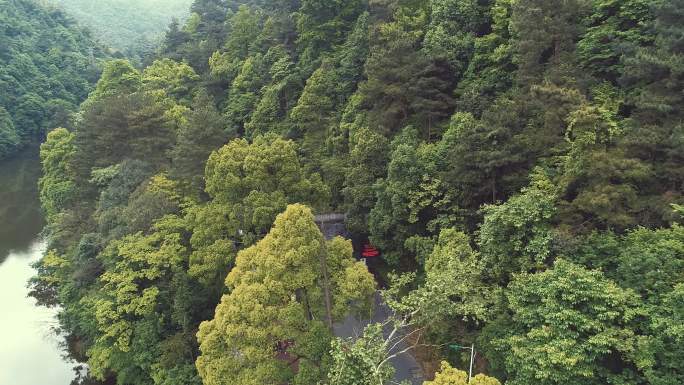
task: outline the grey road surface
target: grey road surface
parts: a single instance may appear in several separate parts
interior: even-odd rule
[[[336,336],[344,338],[361,336],[366,325],[373,323],[382,323],[388,319],[391,314],[391,310],[384,304],[379,293],[376,293],[375,300],[375,309],[373,318],[369,320],[358,320],[352,317],[348,317],[344,322],[334,325],[334,331]],[[390,361],[396,370],[394,381],[398,383],[407,379],[412,385],[422,385],[424,380],[423,374],[419,364],[411,354],[409,352],[398,355]],[[402,351],[408,347],[407,343],[402,342],[393,350]]]

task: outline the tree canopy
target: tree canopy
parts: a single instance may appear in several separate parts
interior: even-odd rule
[[[0,17],[2,46],[0,50],[0,158],[12,154],[25,144],[43,139],[48,130],[62,126],[69,126],[72,122],[71,116],[91,90],[100,73],[99,62],[108,55],[103,48],[97,44],[91,34],[76,23],[73,18],[55,7],[31,0],[4,0],[0,9]]]
[[[45,258],[38,264],[32,290],[41,303],[60,306],[59,321],[72,355],[92,367],[89,381],[135,385],[245,384],[312,385],[380,385],[407,380],[392,366],[398,356],[411,353],[428,384],[463,384],[471,353],[460,346],[474,346],[474,383],[525,385],[620,384],[679,385],[684,381],[682,328],[684,177],[682,106],[682,0],[353,0],[194,0],[185,19],[171,21],[158,48],[143,60],[133,54],[101,62],[105,54],[60,11],[26,0],[0,1],[0,36],[10,43],[0,48],[0,151],[7,153],[49,127],[41,152],[40,196],[47,218]],[[145,13],[119,22],[131,26]],[[146,28],[157,22],[151,19],[134,27]],[[159,13],[175,12],[175,1]],[[324,238],[334,232],[350,239]],[[356,324],[352,334],[341,332]]]

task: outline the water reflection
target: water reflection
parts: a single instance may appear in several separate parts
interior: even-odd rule
[[[35,306],[35,300],[28,297],[27,281],[35,273],[30,264],[40,259],[46,245],[37,237],[43,225],[38,203],[36,187],[39,170],[37,151],[33,149],[12,160],[0,162],[0,385],[68,385],[73,377],[72,364],[64,361],[53,329],[56,325],[55,310]]]
[[[11,159],[0,161],[0,264],[6,259],[10,251],[25,252],[36,238],[44,225],[38,202],[37,182],[40,175],[40,167],[37,148],[32,148]]]

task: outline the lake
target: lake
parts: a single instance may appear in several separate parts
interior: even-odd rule
[[[61,357],[65,354],[59,347],[59,337],[55,335],[53,329],[57,324],[55,317],[56,310],[35,306],[35,300],[28,297],[27,281],[35,274],[31,264],[40,259],[46,246],[39,235],[44,225],[38,200],[37,183],[40,172],[37,147],[25,151],[14,158],[0,161],[0,385],[69,385],[74,376],[73,363],[67,362]]]

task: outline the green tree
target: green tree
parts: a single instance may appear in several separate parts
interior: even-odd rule
[[[450,115],[453,103],[450,93],[454,85],[454,79],[450,71],[438,62],[434,61],[419,50],[419,43],[423,35],[422,29],[427,21],[426,11],[422,8],[400,7],[391,22],[379,24],[377,35],[377,39],[365,64],[365,73],[368,79],[359,85],[359,89],[365,100],[368,110],[369,125],[388,137],[398,132],[414,118],[418,126],[424,130],[426,139],[430,138],[433,126],[437,126],[440,120]]]
[[[370,38],[368,33],[370,16],[367,11],[359,16],[354,27],[350,32],[346,40],[337,53],[339,64],[336,70],[338,77],[337,89],[336,96],[341,100],[347,100],[353,93],[363,78],[363,68],[369,53]]]
[[[171,175],[188,182],[201,189],[203,185],[202,178],[207,160],[212,151],[216,150],[235,134],[227,131],[225,120],[214,104],[214,100],[203,90],[200,90],[193,100],[191,109],[186,115],[186,120],[179,128],[175,145],[171,150]]]
[[[230,29],[230,34],[224,45],[223,49],[214,53],[210,59],[211,75],[222,82],[230,84],[238,74],[242,64],[250,54],[258,53],[256,44],[260,33],[264,27],[264,13],[243,3],[238,9],[228,20],[228,25]]]
[[[71,169],[71,162],[76,151],[73,144],[74,134],[63,128],[59,128],[50,132],[47,137],[46,142],[41,145],[40,154],[43,172],[42,176],[39,182],[41,204],[49,220],[60,213],[72,204],[76,194],[73,179],[74,175]]]
[[[344,198],[348,215],[347,224],[351,231],[362,234],[367,232],[368,215],[375,204],[375,198],[374,185],[377,180],[385,176],[385,169],[388,161],[389,143],[385,137],[369,129],[365,124],[363,114],[354,118],[353,126],[354,132],[350,132],[350,163],[345,176]]]
[[[131,94],[139,90],[142,83],[142,78],[140,72],[133,67],[129,61],[121,59],[106,62],[102,74],[94,90],[88,98],[93,101],[110,96]]]
[[[298,38],[298,43],[302,52],[302,62],[305,67],[312,65],[321,54],[344,41],[344,36],[353,26],[357,18],[365,9],[365,2],[361,0],[344,1],[340,0],[325,1],[321,0],[303,0],[296,15]]]
[[[19,133],[21,140],[25,142],[37,137],[41,133],[40,128],[45,126],[45,106],[46,102],[44,98],[35,93],[32,92],[25,95],[20,96],[16,102],[16,106],[14,109],[14,123],[16,127],[24,127]]]
[[[89,180],[92,169],[107,167],[119,163],[125,159],[142,159],[158,167],[168,163],[168,156],[167,152],[174,141],[174,123],[166,113],[163,106],[152,96],[142,92],[129,95],[117,95],[94,101],[84,107],[83,115],[77,126],[75,140],[77,155],[74,159],[74,169],[78,180]]]
[[[487,272],[499,282],[506,285],[514,273],[541,271],[552,255],[552,246],[553,234],[550,220],[556,212],[555,204],[556,198],[555,187],[548,178],[542,174],[535,174],[530,186],[522,190],[520,195],[513,197],[503,204],[483,206],[484,218],[478,237],[478,244],[482,253]]]
[[[267,80],[263,76],[266,70],[263,66],[263,55],[249,56],[243,63],[239,72],[233,81],[230,90],[229,100],[225,112],[232,130],[240,134],[245,134],[245,125],[251,118],[255,106],[259,99],[261,88]]]
[[[581,0],[565,1],[560,3],[556,3],[540,0],[524,0],[513,2],[510,27],[513,32],[513,45],[515,50],[514,61],[518,67],[518,80],[522,85],[527,86],[539,81],[546,75],[552,76],[554,82],[563,82],[563,77],[573,72],[575,44],[582,32],[583,25],[581,21],[588,11],[588,2]]]
[[[321,370],[316,368],[324,358],[330,335],[323,320],[333,316],[333,308],[337,320],[348,312],[349,305],[369,300],[374,290],[373,280],[363,264],[352,260],[350,243],[339,238],[326,243],[314,222],[311,210],[301,205],[292,205],[276,219],[274,226],[267,236],[254,246],[239,252],[234,268],[225,282],[232,291],[223,298],[217,309],[215,319],[202,323],[198,336],[202,353],[196,363],[205,384],[301,383],[301,378]],[[298,370],[293,370],[292,362],[298,362]],[[312,380],[322,377],[314,373]]]
[[[404,245],[407,239],[413,235],[419,234],[424,235],[420,231],[422,223],[418,223],[418,218],[411,218],[412,214],[410,205],[411,193],[418,191],[422,177],[426,172],[425,159],[421,159],[417,148],[418,144],[417,133],[410,128],[405,130],[401,135],[396,137],[392,144],[394,148],[389,162],[386,180],[378,181],[375,187],[377,200],[368,217],[368,225],[371,238],[374,244],[383,250],[385,259],[396,265],[400,263],[405,253]]]
[[[624,62],[621,57],[621,53],[628,49],[650,45],[653,40],[653,34],[649,27],[654,17],[650,2],[642,0],[604,0],[591,2],[592,12],[587,18],[588,26],[582,37],[577,43],[577,55],[581,66],[590,69],[593,75],[616,83],[624,73]]]
[[[652,230],[642,228],[636,229],[623,236],[617,250],[620,254],[614,257],[617,266],[613,272],[615,279],[622,285],[633,289],[642,296],[645,300],[659,302],[665,294],[671,291],[673,287],[684,281],[677,273],[681,270],[684,263],[684,228],[675,224],[672,228]]]
[[[335,339],[332,342],[331,354],[332,362],[327,377],[328,383],[332,385],[382,385],[392,379],[395,371],[387,359],[387,345],[383,335],[383,330],[381,324],[371,324],[365,328],[362,336],[355,341]]]
[[[287,118],[288,112],[295,103],[301,89],[299,76],[296,71],[290,55],[283,46],[278,45],[270,49],[264,59],[271,65],[267,76],[261,80],[270,83],[262,88],[259,99],[254,108],[249,120],[245,125],[246,136],[252,138],[258,135],[273,133],[290,136],[292,131]]]
[[[322,137],[321,133],[325,134],[330,123],[331,115],[334,110],[335,104],[334,95],[330,95],[334,89],[336,83],[333,70],[330,63],[324,62],[311,76],[307,81],[303,91],[296,106],[292,109],[291,118],[301,133],[305,135]],[[322,140],[319,138],[319,147]]]
[[[609,261],[617,265],[607,273],[623,286],[634,290],[642,300],[645,311],[648,317],[643,319],[639,328],[647,336],[644,351],[648,368],[643,372],[650,383],[675,384],[684,379],[684,372],[678,364],[684,357],[684,350],[681,345],[681,338],[673,321],[682,317],[681,296],[681,287],[684,281],[680,273],[684,262],[684,228],[675,224],[672,228],[652,230],[641,228],[637,229],[617,238],[618,246]]]
[[[488,15],[490,5],[488,0],[484,2],[472,1],[439,0],[430,2],[430,22],[426,29],[426,33],[423,45],[424,50],[428,52],[431,57],[446,60],[449,64],[451,69],[460,78],[467,68],[473,53],[475,39],[489,28],[490,21]]]
[[[630,101],[636,106],[636,111],[632,114],[633,124],[628,124],[628,135],[624,142],[625,148],[632,155],[652,165],[655,177],[650,184],[658,187],[657,193],[681,191],[684,180],[684,172],[682,156],[683,140],[682,112],[680,106],[684,100],[679,91],[682,87],[682,79],[678,75],[684,48],[679,44],[683,26],[678,22],[682,15],[682,2],[678,0],[671,0],[655,3],[656,18],[653,27],[655,33],[654,44],[640,49],[625,59],[625,73],[623,80],[630,87]]]
[[[441,232],[432,252],[428,257],[425,263],[425,284],[408,295],[407,301],[415,301],[419,304],[414,306],[423,310],[419,316],[424,324],[439,330],[435,323],[450,323],[457,319],[479,323],[483,323],[489,320],[493,302],[493,290],[485,284],[485,266],[479,254],[471,248],[468,236],[453,229],[446,229]]]
[[[187,32],[182,29],[179,21],[177,18],[173,18],[164,34],[163,42],[160,49],[162,55],[169,57],[173,60],[177,60],[180,59],[180,50],[188,43],[190,36]]]
[[[650,340],[652,344],[650,351],[653,355],[649,363],[653,366],[646,370],[646,376],[650,382],[672,385],[679,383],[684,379],[684,375],[679,364],[684,356],[684,349],[682,349],[682,341],[684,341],[684,334],[682,330],[682,323],[684,319],[684,284],[679,283],[670,292],[663,297],[662,305],[654,313],[652,318],[651,329],[656,337]]]
[[[179,63],[169,59],[161,59],[154,62],[143,70],[141,80],[143,89],[153,92],[158,92],[167,97],[171,97],[175,100],[182,103],[189,104],[193,96],[193,91],[200,78],[191,67],[184,63]]]
[[[434,381],[427,381],[422,384],[425,385],[464,385],[468,384],[477,385],[500,385],[501,383],[495,378],[480,374],[475,375],[472,379],[468,380],[468,374],[464,371],[453,368],[449,363],[442,361],[440,368],[440,372],[436,373]]]
[[[491,17],[491,33],[475,38],[472,57],[464,75],[456,90],[458,98],[457,105],[474,114],[479,115],[495,99],[497,95],[506,91],[513,85],[513,77],[517,68],[513,62],[513,51],[510,28],[512,0],[496,0],[490,9]]]
[[[191,242],[194,250],[191,259],[190,274],[211,287],[219,285],[218,292],[223,286],[223,281],[233,256],[235,245],[250,246],[267,233],[277,215],[284,210],[289,203],[302,202],[318,207],[324,207],[330,194],[317,175],[306,175],[300,164],[295,143],[274,137],[257,137],[252,144],[243,139],[233,140],[210,156],[206,168],[206,191],[213,200],[207,204],[194,207],[188,210],[188,218],[193,231]]]
[[[301,167],[294,142],[278,138],[274,136],[256,137],[251,144],[244,139],[236,139],[212,154],[209,159],[206,170],[207,192],[218,202],[230,203],[239,201],[251,193],[268,193],[279,192],[293,201],[308,202],[316,207],[323,207],[326,203],[326,190],[315,177],[307,177]]]
[[[467,224],[470,228],[478,219],[472,216],[483,203],[494,203],[511,195],[523,187],[529,169],[530,147],[518,140],[519,125],[524,124],[524,118],[521,114],[522,106],[507,98],[500,98],[480,121],[468,113],[457,113],[452,116],[449,127],[436,147],[436,159],[439,178],[449,186],[456,186],[455,197],[461,207],[468,210]]]
[[[123,210],[122,215],[125,220],[128,231],[135,233],[141,231],[148,231],[152,228],[154,223],[166,215],[179,214],[182,205],[186,203],[183,198],[180,187],[178,183],[168,178],[167,175],[162,173],[154,176],[142,183],[130,194],[127,205]]]
[[[655,197],[658,187],[637,189],[636,186],[646,186],[653,177],[653,170],[648,163],[641,161],[619,143],[625,139],[624,126],[617,116],[620,100],[619,96],[609,91],[597,91],[596,105],[583,104],[576,110],[571,112],[567,117],[568,125],[566,135],[570,148],[563,164],[563,175],[558,179],[563,189],[562,220],[577,231],[585,231],[592,228],[623,230],[640,223],[655,225],[662,222],[663,213],[670,210],[660,197]],[[612,98],[610,105],[606,105],[605,98]]]
[[[640,382],[639,375],[635,370],[637,340],[633,327],[639,304],[631,290],[622,289],[599,272],[587,270],[564,260],[558,260],[551,270],[535,274],[524,274],[517,276],[509,286],[506,295],[509,315],[505,323],[497,322],[487,327],[499,328],[503,337],[491,342],[504,356],[506,370],[509,375],[508,384],[602,384],[620,381]]]
[[[100,278],[101,289],[84,299],[97,320],[98,338],[88,352],[90,369],[95,377],[103,379],[109,370],[115,371],[120,382],[152,383],[151,378],[161,356],[161,342],[184,328],[184,317],[193,317],[193,307],[183,308],[184,312],[173,317],[166,317],[173,309],[177,309],[184,289],[191,289],[179,284],[186,271],[188,252],[184,246],[174,218],[168,218],[157,225],[156,232],[148,236],[138,234],[126,237],[109,245],[100,256],[106,270]],[[175,365],[188,365],[191,354],[179,360]],[[192,350],[192,345],[183,348]]]
[[[211,54],[219,49],[227,33],[228,27],[226,23],[226,19],[230,8],[228,2],[224,0],[195,0],[190,7],[191,12],[184,29],[191,35],[191,41],[185,48],[183,56],[194,69],[199,73],[206,73],[209,68],[207,59]]]

